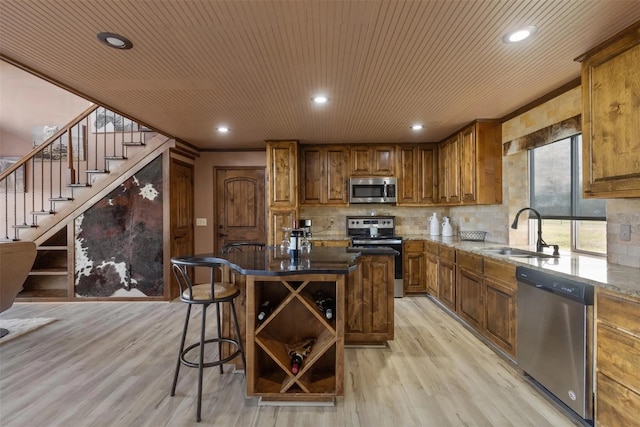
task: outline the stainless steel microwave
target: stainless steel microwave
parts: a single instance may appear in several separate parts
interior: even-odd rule
[[[397,199],[396,193],[397,185],[397,178],[393,177],[351,177],[349,183],[349,203],[396,203]]]

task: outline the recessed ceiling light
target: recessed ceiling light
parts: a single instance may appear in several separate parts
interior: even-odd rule
[[[537,27],[533,26],[527,26],[527,27],[514,31],[508,33],[503,36],[502,41],[505,43],[514,43],[522,41],[528,38],[533,35],[537,32]]]
[[[329,98],[325,95],[317,95],[311,98],[311,100],[315,103],[323,104],[324,103],[328,102]]]
[[[424,125],[420,124],[415,124],[411,126],[411,129],[414,130],[420,130],[424,128]]]
[[[106,32],[102,32],[97,34],[97,38],[102,42],[108,46],[113,48],[120,49],[131,49],[133,46],[132,42],[126,38],[120,35],[113,33]]]
[[[229,132],[230,129],[228,127],[222,126],[217,128],[218,132],[223,133],[225,133]]]

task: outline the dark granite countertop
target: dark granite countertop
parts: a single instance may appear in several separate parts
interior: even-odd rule
[[[280,276],[304,274],[346,274],[356,269],[357,259],[363,251],[359,250],[355,251],[342,247],[325,247],[313,248],[311,252],[300,256],[299,260],[293,261],[288,253],[283,253],[277,248],[268,248],[263,251],[254,251],[234,252],[226,254],[199,254],[181,257],[177,258],[201,262],[219,263],[224,264],[244,275]]]

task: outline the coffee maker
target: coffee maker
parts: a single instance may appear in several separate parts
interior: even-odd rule
[[[312,220],[310,219],[299,219],[298,222],[298,227],[303,230],[304,234],[304,237],[308,239],[312,237],[311,227],[312,225]]]

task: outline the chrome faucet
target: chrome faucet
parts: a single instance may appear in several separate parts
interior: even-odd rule
[[[512,229],[517,229],[518,225],[518,220],[521,213],[526,210],[530,210],[537,216],[538,226],[537,234],[538,236],[536,243],[536,252],[543,252],[543,248],[548,247],[553,247],[554,249],[553,255],[558,257],[559,253],[559,245],[548,245],[542,238],[542,219],[540,213],[535,209],[530,207],[526,207],[519,210],[516,215],[514,220],[511,226]]]

